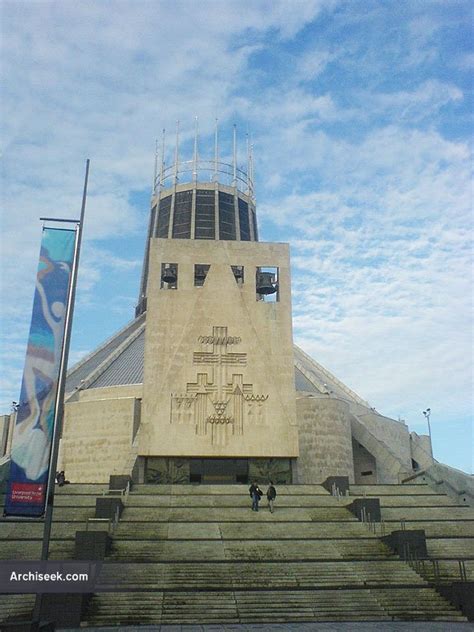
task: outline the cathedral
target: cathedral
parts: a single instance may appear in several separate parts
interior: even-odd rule
[[[228,162],[220,161],[217,149],[213,161],[198,158],[196,137],[193,160],[179,161],[177,143],[174,164],[156,167],[139,295],[133,320],[69,370],[58,467],[75,483],[107,482],[111,474],[129,475],[139,483],[247,483],[252,479],[301,484],[320,483],[329,476],[347,476],[352,483],[396,483],[432,463],[429,437],[410,433],[406,423],[385,417],[293,343],[289,244],[259,242],[251,152],[245,169],[237,167],[234,130],[234,158]]]

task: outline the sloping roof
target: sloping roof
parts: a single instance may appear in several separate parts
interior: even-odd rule
[[[295,366],[295,386],[297,391],[301,391],[313,393],[319,393],[320,391],[316,387],[302,372],[302,371]]]
[[[95,380],[91,382],[89,388],[97,388],[118,385],[138,384],[143,383],[144,351],[145,331],[143,329],[136,338],[131,341],[127,346]]]
[[[132,321],[103,344],[77,364],[69,370],[66,386],[66,392],[70,393],[79,388],[84,389],[100,388],[113,386],[137,384],[143,383],[144,352],[146,313]],[[338,397],[352,403],[356,403],[368,407],[369,405],[334,376],[295,345],[294,349],[295,367],[295,386],[297,391]]]
[[[98,380],[100,371],[97,370],[102,366],[105,372],[106,367],[110,368],[112,359],[117,360],[117,351],[123,348],[122,354],[136,338],[135,334],[140,327],[144,332],[145,314],[144,314],[133,320],[107,340],[103,344],[93,351],[72,367],[68,372],[66,383],[66,392],[69,393],[73,391],[88,382],[93,375],[97,372],[96,379]],[[116,372],[116,381],[107,385],[115,385],[139,383],[143,380],[143,352],[142,350],[141,361],[141,373],[135,367],[135,371],[130,371],[131,365],[122,371]]]
[[[295,370],[304,376],[306,386],[308,383],[313,385],[314,391],[335,397],[370,408],[369,403],[364,400],[321,365],[301,350],[298,346],[294,345]],[[296,390],[308,390],[303,387],[303,383],[300,376],[296,378]],[[297,387],[299,383],[302,387]]]

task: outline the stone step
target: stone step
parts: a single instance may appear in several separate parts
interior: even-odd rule
[[[259,512],[252,511],[250,506],[239,508],[178,508],[174,509],[155,507],[134,507],[127,504],[121,520],[130,522],[141,521],[149,521],[154,522],[158,521],[175,522],[179,521],[190,522],[250,522],[258,520],[262,522],[268,522],[289,521],[293,522],[308,521],[348,521],[357,522],[357,518],[344,507],[310,508],[286,508],[276,507],[274,514],[270,513],[266,507],[261,507]]]
[[[94,494],[75,494],[55,493],[54,500],[54,507],[60,507],[66,506],[69,507],[95,507],[96,499],[105,495],[99,492]],[[4,499],[0,501],[4,506]]]
[[[423,520],[419,521],[405,521],[404,527],[408,530],[419,529],[423,529],[427,537],[455,536],[474,537],[474,520],[437,521],[432,521]],[[385,521],[385,528],[387,533],[391,531],[401,529],[401,525],[399,521]]]
[[[40,559],[42,544],[42,540],[0,540],[0,560],[31,560]],[[58,560],[73,559],[75,545],[73,540],[60,540],[58,541],[52,540],[50,544],[50,559]]]
[[[95,513],[95,502],[93,506],[79,507],[75,505],[73,506],[56,506],[53,511],[53,521],[71,521],[86,522],[88,517],[94,517]]]
[[[80,483],[78,484],[74,483],[73,483],[59,487],[57,484],[55,487],[55,495],[82,495],[82,494],[98,496],[102,495],[103,493],[107,493],[109,487],[108,483]]]
[[[380,529],[378,524],[376,535],[369,531],[366,526],[357,521],[345,522],[283,523],[272,523],[267,521],[263,524],[239,522],[233,523],[193,523],[187,522],[175,523],[133,522],[121,521],[114,535],[116,538],[150,539],[233,539],[237,538],[258,539],[273,537],[279,539],[304,538],[328,538],[357,536],[372,537],[380,535]],[[474,537],[474,520],[472,521],[405,521],[405,529],[424,529],[427,536],[432,538],[451,536],[470,538]],[[0,541],[6,539],[42,539],[43,523],[29,523],[9,519],[0,521]],[[52,539],[74,539],[76,531],[86,529],[86,522],[52,522]],[[401,523],[397,521],[385,521],[385,533],[401,529]]]
[[[115,539],[214,539],[218,540],[237,539],[264,539],[273,538],[277,539],[308,538],[361,537],[376,537],[366,526],[359,522],[326,522],[290,523],[266,522],[262,524],[241,522],[231,523],[201,523],[181,522],[175,523],[129,522],[121,521],[114,533]]]
[[[177,495],[177,494],[205,496],[212,495],[226,495],[231,494],[248,496],[248,491],[249,485],[239,484],[219,485],[205,484],[179,485],[142,484],[134,485],[132,489],[132,494],[168,494]],[[329,492],[321,485],[276,485],[278,495],[282,494],[299,495],[315,495],[330,496]],[[266,482],[258,482],[264,492],[266,488]]]
[[[256,563],[242,562],[162,564],[151,563],[145,564],[104,564],[97,585],[118,590],[127,588],[166,589],[203,589],[236,589],[270,587],[281,587],[308,588],[320,586],[387,585],[426,584],[424,580],[405,563],[398,560],[383,562],[378,561],[364,562],[286,562],[266,562]]]
[[[474,558],[474,538],[428,538],[426,542],[429,557],[434,558]]]
[[[113,540],[110,560],[146,561],[177,560],[230,560],[234,559],[249,560],[308,559],[369,559],[385,558],[393,556],[391,550],[377,540],[369,538],[365,540],[360,539],[322,540],[294,540],[289,544],[283,541],[266,540],[261,542],[245,541],[200,541],[198,545],[191,541]]]
[[[41,539],[43,536],[44,523],[29,523],[24,521],[0,520],[0,540],[27,539]],[[52,539],[74,539],[76,531],[85,529],[85,522],[53,522],[51,532]]]
[[[429,559],[421,563],[419,572],[425,578],[430,581],[441,581],[445,583],[452,581],[460,581],[461,579],[460,565],[458,560],[440,560],[438,563],[439,574],[436,573],[434,565]],[[474,581],[474,560],[464,560],[464,567],[466,574],[467,581]]]
[[[252,502],[249,495],[246,491],[244,494],[196,495],[181,494],[177,495],[158,495],[130,493],[125,502],[128,507],[190,507],[251,508]],[[276,507],[316,507],[345,507],[348,503],[349,499],[345,497],[338,499],[332,496],[300,495],[278,494],[275,504]],[[268,506],[265,493],[261,501],[261,506]]]
[[[412,496],[404,495],[382,495],[377,496],[380,500],[380,506],[385,507],[460,507],[461,505],[446,495],[436,495],[432,494],[424,496],[416,495]],[[347,498],[340,499],[345,505],[347,500],[351,502],[357,498],[363,498],[363,496],[352,495]],[[369,497],[375,497],[375,495],[373,495]]]
[[[431,588],[411,588],[407,589],[377,589],[273,591],[222,591],[130,593],[103,593],[95,595],[90,605],[86,618],[89,625],[109,624],[122,625],[134,621],[175,624],[234,623],[263,622],[267,624],[281,622],[339,620],[383,620],[389,618],[430,620],[463,621],[467,620]]]
[[[35,602],[35,594],[0,594],[0,624],[9,618],[25,619],[29,618],[32,614]]]
[[[474,508],[457,506],[455,507],[409,507],[395,508],[381,507],[382,520],[424,520],[429,521],[446,520],[450,521],[459,520],[470,520],[474,519]]]
[[[409,495],[413,496],[418,495],[439,495],[436,491],[432,490],[428,485],[424,484],[374,484],[360,485],[350,484],[350,494],[362,496],[365,495],[369,496],[392,495]]]

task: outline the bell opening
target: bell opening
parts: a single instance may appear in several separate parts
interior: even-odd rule
[[[256,297],[258,301],[275,302],[279,300],[278,269],[275,267],[266,267],[264,268],[257,268],[256,273]]]
[[[178,275],[178,268],[177,264],[173,263],[163,263],[161,269],[161,289],[177,289]]]

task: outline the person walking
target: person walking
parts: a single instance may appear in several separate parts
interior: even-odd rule
[[[267,496],[268,504],[270,512],[273,513],[274,509],[274,501],[276,497],[277,493],[272,481],[270,481],[269,484],[266,494]]]
[[[249,492],[250,496],[252,499],[252,510],[258,512],[258,504],[263,493],[258,486],[258,484],[254,481],[249,488]]]

